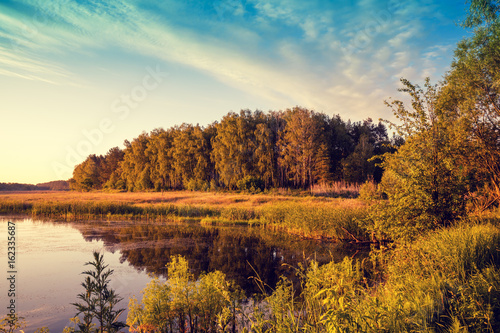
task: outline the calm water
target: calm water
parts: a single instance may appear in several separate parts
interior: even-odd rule
[[[92,261],[92,250],[103,251],[105,261],[114,271],[110,284],[124,300],[120,307],[126,308],[129,298],[135,294],[140,300],[140,292],[150,280],[151,273],[165,278],[165,266],[171,255],[181,254],[188,259],[190,267],[195,274],[216,270],[220,270],[240,285],[249,297],[259,290],[250,277],[257,275],[271,287],[278,281],[280,275],[293,276],[292,268],[313,258],[321,262],[340,259],[346,255],[355,255],[356,251],[314,241],[308,241],[256,227],[207,227],[196,224],[181,224],[169,223],[155,224],[123,222],[51,222],[14,218],[0,218],[0,265],[7,276],[7,221],[16,222],[17,273],[16,278],[16,312],[25,318],[28,325],[25,333],[33,332],[37,327],[47,326],[53,332],[61,332],[75,314],[75,310],[71,303],[76,301],[76,295],[83,290],[80,285],[85,262]],[[9,301],[6,278],[2,278],[0,284],[1,309],[6,309]],[[120,318],[125,322],[126,313]]]

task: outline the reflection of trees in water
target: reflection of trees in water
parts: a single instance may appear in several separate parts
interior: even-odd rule
[[[332,245],[310,240],[301,240],[289,235],[273,232],[268,229],[251,227],[208,227],[197,225],[151,224],[109,224],[75,225],[82,233],[86,240],[102,240],[107,248],[112,251],[118,250],[122,253],[121,262],[127,261],[137,269],[163,276],[166,271],[165,267],[171,256],[179,254],[188,259],[190,267],[196,276],[203,272],[221,270],[228,278],[233,280],[250,295],[260,291],[251,277],[259,276],[268,286],[275,287],[280,275],[291,276],[299,263],[307,264],[309,260],[314,259],[321,263],[342,259],[346,255],[352,255],[354,251],[336,248]]]

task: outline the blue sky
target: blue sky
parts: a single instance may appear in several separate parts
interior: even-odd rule
[[[348,0],[344,1],[262,0],[179,1],[127,0],[1,0],[0,5],[0,88],[2,92],[0,131],[0,182],[34,183],[70,178],[73,167],[90,153],[105,154],[109,148],[122,145],[125,139],[131,140],[142,132],[161,127],[167,128],[184,122],[204,125],[220,119],[228,112],[243,109],[277,110],[300,106],[355,121],[371,118],[391,119],[391,112],[382,102],[389,97],[398,97],[399,78],[403,77],[420,84],[427,75],[438,82],[451,63],[456,43],[471,33],[456,25],[465,17],[467,5],[464,1],[439,0],[405,1]]]

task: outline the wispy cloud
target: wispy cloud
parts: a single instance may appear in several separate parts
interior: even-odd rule
[[[396,77],[402,75],[414,76],[419,71],[435,72],[438,67],[432,48],[423,55],[422,47],[418,44],[428,5],[409,1],[402,6],[394,6],[394,2],[358,1],[328,6],[320,2],[256,0],[251,1],[227,0],[211,3],[210,20],[198,20],[189,14],[189,9],[178,2],[152,3],[137,1],[87,1],[77,2],[65,0],[53,1],[50,6],[41,0],[25,0],[25,4],[34,10],[30,15],[17,12],[11,8],[0,16],[2,23],[0,38],[5,41],[0,48],[0,75],[20,77],[54,83],[63,82],[70,76],[71,55],[77,53],[91,55],[110,47],[119,47],[128,52],[150,56],[169,62],[182,64],[210,74],[218,80],[264,98],[312,107],[328,111],[349,112],[358,117],[374,106],[382,94],[396,85]],[[207,7],[199,6],[191,15],[208,14]],[[55,53],[58,59],[67,59],[55,64],[50,60]]]

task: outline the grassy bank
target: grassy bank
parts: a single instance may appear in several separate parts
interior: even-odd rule
[[[368,237],[359,223],[367,213],[367,207],[360,201],[355,199],[323,198],[307,196],[266,195],[262,194],[257,195],[226,193],[211,193],[180,191],[179,192],[151,193],[59,192],[0,193],[0,214],[27,214],[38,217],[72,220],[90,220],[99,219],[116,220],[120,219],[131,220],[145,220],[159,222],[169,220],[180,220],[199,221],[204,224],[261,224],[310,238],[320,238],[338,241],[365,241]]]
[[[341,263],[331,263],[320,267],[313,265],[304,272],[303,279],[304,289],[299,297],[295,296],[292,285],[285,279],[273,293],[267,297],[264,309],[257,308],[254,325],[279,332],[293,330],[340,332],[498,332],[500,328],[500,229],[490,224],[473,224],[467,223],[447,229],[433,232],[423,236],[411,244],[399,247],[393,251],[372,253],[372,259],[361,263],[347,258]]]
[[[153,282],[145,288],[146,301],[139,303],[133,300],[127,323],[139,331],[147,326],[153,332],[160,332],[161,324],[176,328],[184,322],[198,323],[198,320],[184,320],[188,313],[196,318],[212,318],[208,321],[214,325],[214,332],[225,332],[219,319],[225,315],[225,324],[233,324],[243,332],[498,332],[500,328],[500,229],[492,224],[463,221],[458,226],[430,232],[409,244],[401,245],[391,251],[374,250],[370,258],[362,261],[355,261],[347,256],[342,262],[333,262],[320,266],[314,262],[308,267],[297,268],[302,278],[302,288],[298,295],[291,281],[284,277],[272,293],[255,296],[253,305],[242,312],[244,296],[232,289],[222,272],[209,273],[219,276],[215,281],[218,287],[200,288],[206,282],[204,277],[196,283],[189,274],[186,263],[180,268],[179,262],[185,259],[175,258],[168,266],[169,274],[183,268],[181,274],[184,284],[180,289],[172,290],[172,284]],[[221,293],[216,306],[193,307],[193,304],[206,304],[200,301],[216,291]],[[153,304],[164,304],[163,312],[152,306],[151,299],[162,300]],[[182,302],[177,299],[179,294],[187,296]]]

